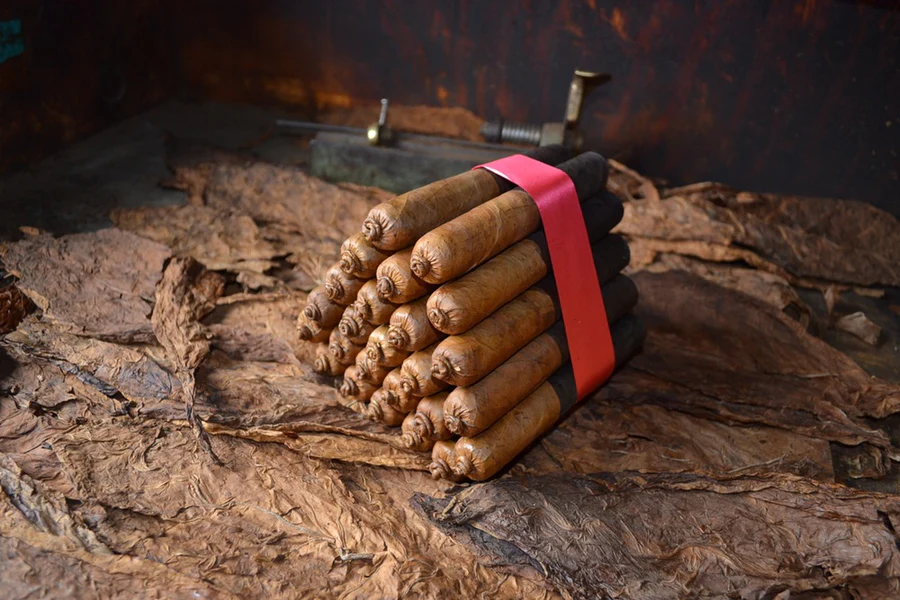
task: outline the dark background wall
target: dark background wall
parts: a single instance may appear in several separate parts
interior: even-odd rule
[[[646,173],[677,183],[714,179],[747,189],[864,199],[898,213],[900,130],[900,7],[897,2],[797,1],[609,1],[605,0],[521,1],[279,0],[220,2],[159,0],[128,3],[96,0],[89,2],[20,3],[25,15],[41,4],[40,18],[29,16],[29,48],[21,58],[0,63],[0,119],[0,170],[46,152],[59,140],[69,140],[168,96],[290,106],[313,115],[319,108],[372,102],[385,95],[402,104],[461,105],[482,116],[535,121],[559,120],[574,67],[610,72],[614,80],[587,101],[583,125],[589,144],[605,152],[622,155]],[[112,103],[104,99],[110,60],[128,83],[126,98]]]

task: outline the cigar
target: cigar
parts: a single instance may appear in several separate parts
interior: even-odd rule
[[[356,307],[357,314],[363,319],[375,325],[381,325],[389,322],[391,316],[397,305],[383,299],[377,294],[377,280],[371,279],[362,286],[359,291],[356,299],[352,305]]]
[[[360,380],[358,374],[355,364],[347,367],[344,373],[344,377],[339,391],[343,397],[361,402],[367,402],[378,388],[377,384]]]
[[[432,356],[431,376],[454,386],[469,386],[488,374],[560,319],[562,314],[553,278],[546,278],[542,283],[531,288],[465,333],[449,337],[439,343]],[[618,275],[601,286],[608,321],[611,322],[631,309],[637,302],[637,288],[629,278],[623,275]]]
[[[427,307],[428,319],[435,329],[446,334],[459,334],[467,331],[530,287],[540,282],[550,272],[550,260],[546,253],[546,241],[543,248],[530,240],[523,240],[457,280],[443,285],[428,296]],[[607,235],[592,245],[593,262],[602,281],[626,268],[631,258],[627,242],[619,235]]]
[[[409,260],[412,273],[426,283],[439,284],[456,278],[492,257],[537,230],[541,223],[540,212],[535,202],[528,193],[521,189],[515,189],[499,196],[436,228],[421,237],[414,246]],[[608,170],[606,160],[597,153],[587,152],[557,166],[570,177],[580,201],[596,195],[605,187]]]
[[[365,350],[366,355],[372,363],[380,366],[395,367],[400,365],[409,356],[410,352],[398,349],[397,347],[390,343],[388,336],[389,328],[387,325],[381,325],[370,334]]]
[[[453,467],[454,474],[478,481],[485,481],[504,467],[541,435],[553,427],[578,401],[576,385],[571,363],[567,363],[555,374],[485,431],[474,437],[461,437],[455,445],[457,461]],[[628,315],[615,323],[611,328],[617,369],[641,349],[645,335],[644,326],[636,316]]]
[[[337,325],[344,310],[344,306],[338,304],[329,299],[322,285],[313,289],[309,294],[307,298],[307,304],[302,312],[307,322],[316,324],[321,328],[330,330]]]
[[[342,244],[339,263],[342,270],[349,275],[361,279],[368,279],[374,276],[377,268],[391,253],[384,252],[374,247],[363,234],[359,233],[349,238]]]
[[[347,306],[355,300],[357,294],[366,281],[347,275],[340,267],[339,263],[332,266],[326,273],[324,279],[324,287],[327,297],[335,303],[343,306]]]
[[[457,463],[457,456],[455,452],[455,441],[446,440],[435,442],[432,452],[432,461],[428,467],[433,479],[446,479],[455,482],[463,481],[464,477],[456,475],[452,470],[453,465]]]
[[[422,349],[445,337],[441,332],[434,328],[428,317],[427,308],[429,297],[425,297],[401,306],[396,309],[391,317],[388,333],[388,341],[397,349],[409,352],[414,352]]]
[[[342,364],[329,352],[329,348],[327,343],[321,343],[317,345],[313,369],[317,374],[329,376],[338,376],[345,372],[347,366]]]
[[[384,251],[398,251],[412,245],[419,237],[440,225],[513,188],[509,181],[484,169],[475,169],[425,186],[398,196],[373,208],[363,223],[362,232],[372,245]],[[524,155],[553,166],[571,158],[571,151],[560,145],[551,145],[529,150]]]
[[[360,316],[358,310],[357,305],[354,303],[347,307],[337,327],[347,339],[356,344],[365,344],[376,326]]]

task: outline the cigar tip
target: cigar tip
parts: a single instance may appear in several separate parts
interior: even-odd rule
[[[388,332],[388,342],[393,346],[399,350],[405,350],[410,342],[409,334],[403,329],[399,327],[391,326]]]
[[[314,304],[307,304],[302,313],[306,318],[312,321],[318,321],[322,318],[321,312],[318,307]]]
[[[347,274],[352,276],[358,270],[359,262],[353,254],[348,251],[345,251],[341,253],[339,264],[342,271]]]
[[[431,373],[433,377],[446,382],[446,378],[450,375],[451,371],[450,366],[443,357],[433,357],[431,368]]]
[[[404,433],[400,439],[400,443],[403,447],[408,448],[412,448],[417,445],[422,441],[410,433]]]
[[[389,406],[395,408],[399,405],[399,398],[396,393],[392,390],[384,388],[383,401]]]
[[[434,426],[430,419],[421,414],[417,413],[413,416],[412,428],[417,437],[429,439],[432,438],[434,431]]]
[[[444,421],[445,425],[449,431],[455,434],[461,435],[460,430],[462,423],[460,418],[452,414],[446,413],[444,415]]]
[[[357,395],[359,391],[357,384],[351,379],[345,377],[341,385],[340,390],[341,395],[347,398]]]
[[[432,265],[427,259],[417,254],[413,253],[410,259],[410,268],[415,275],[420,278],[426,277],[432,271]]]
[[[330,366],[326,358],[320,356],[315,358],[313,369],[318,374],[327,374],[330,370]]]
[[[308,341],[314,337],[314,333],[308,325],[305,324],[298,327],[298,335],[301,340]]]
[[[329,344],[328,350],[331,355],[338,359],[343,359],[346,353],[342,347],[338,343],[334,342],[334,343]]]
[[[338,282],[330,279],[325,282],[324,288],[327,297],[333,301],[338,301],[343,297],[344,293],[343,286]]]
[[[444,477],[446,472],[446,465],[442,465],[435,461],[430,463],[428,467],[430,474],[431,472],[432,479],[438,480]]]
[[[379,297],[386,300],[389,300],[397,295],[396,287],[392,279],[383,275],[382,277],[378,277],[376,284],[376,291]]]
[[[377,401],[370,401],[366,410],[366,414],[370,419],[378,421],[382,420],[384,415],[382,408]]]
[[[427,315],[430,322],[436,329],[441,330],[449,324],[449,315],[441,309],[437,307],[429,307],[427,311]]]
[[[371,242],[377,241],[383,236],[383,228],[380,222],[370,217],[366,217],[362,226],[362,234]]]
[[[344,335],[348,337],[352,337],[357,334],[357,330],[356,323],[350,318],[344,315],[338,325],[339,331]]]
[[[456,463],[452,469],[453,473],[458,476],[466,476],[472,471],[474,467],[470,459],[466,457],[459,457]]]

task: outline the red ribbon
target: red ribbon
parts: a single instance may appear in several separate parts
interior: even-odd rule
[[[475,167],[486,169],[514,183],[529,193],[539,209],[547,242],[563,318],[579,400],[591,393],[608,380],[615,368],[615,355],[603,300],[580,204],[573,182],[562,170],[522,155],[514,155]]]

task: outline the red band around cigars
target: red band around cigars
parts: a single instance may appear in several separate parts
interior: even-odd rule
[[[474,167],[486,169],[523,188],[536,203],[541,216],[558,293],[579,400],[590,394],[609,379],[615,367],[615,355],[605,308],[579,201],[573,182],[562,170],[522,155],[514,155]]]

